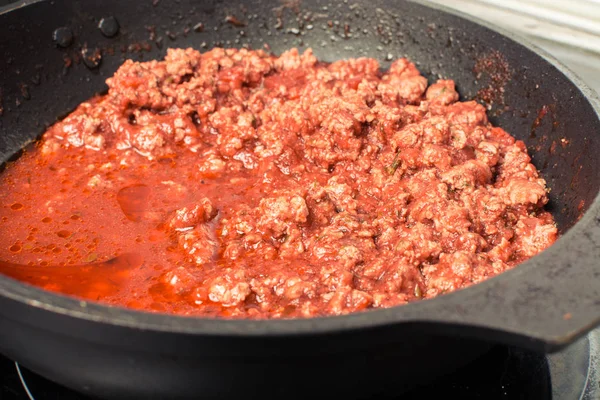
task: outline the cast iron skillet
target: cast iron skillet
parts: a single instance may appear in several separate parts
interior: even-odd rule
[[[393,57],[408,56],[430,80],[440,77],[455,79],[462,98],[478,98],[489,103],[491,119],[525,142],[551,188],[550,206],[563,235],[553,247],[511,271],[466,290],[409,305],[339,317],[278,321],[214,320],[142,313],[65,298],[0,276],[0,351],[39,373],[72,388],[104,397],[170,398],[185,397],[215,398],[336,396],[350,398],[400,391],[468,362],[495,343],[511,344],[538,351],[554,351],[572,342],[600,323],[600,202],[596,197],[600,187],[599,99],[570,72],[547,55],[511,35],[484,27],[476,21],[424,3],[380,0],[332,2],[313,0],[289,1],[285,3],[261,1],[83,1],[57,0],[4,10],[0,17],[0,79],[3,115],[0,119],[0,156],[5,161],[57,119],[94,94],[105,90],[104,82],[125,58],[148,59],[161,57],[168,46],[204,48],[239,46],[262,47],[266,42],[275,54],[293,46],[312,47],[319,58],[329,61],[346,57],[369,56],[379,59],[385,69]],[[51,41],[54,29],[65,26],[72,30],[75,40],[64,49]],[[114,16],[120,24],[120,31],[109,39],[98,28],[99,19]],[[76,56],[84,49],[102,51],[102,63]]]

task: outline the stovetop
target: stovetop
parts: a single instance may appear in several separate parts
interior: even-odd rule
[[[400,396],[403,400],[422,400],[455,397],[464,400],[514,400],[600,400],[600,330],[596,330],[587,336],[561,352],[548,356],[532,353],[509,347],[498,346],[471,364],[437,380],[429,385],[417,388],[411,392]],[[0,356],[0,400],[87,400],[88,398],[47,380],[4,357]]]

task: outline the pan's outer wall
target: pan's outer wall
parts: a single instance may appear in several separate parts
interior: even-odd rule
[[[600,128],[594,111],[574,85],[540,57],[501,36],[456,17],[414,3],[378,0],[338,2],[306,0],[283,3],[262,1],[226,2],[185,0],[129,2],[115,0],[101,2],[59,0],[37,4],[0,16],[1,37],[0,84],[3,115],[0,119],[0,159],[5,160],[92,94],[105,90],[104,82],[126,58],[145,60],[162,57],[167,47],[262,47],[266,42],[275,54],[294,46],[312,47],[318,57],[327,61],[350,57],[367,56],[379,59],[384,69],[392,58],[405,56],[415,61],[422,72],[432,81],[440,77],[454,79],[463,98],[473,98],[491,84],[505,95],[490,105],[491,120],[527,143],[534,160],[551,187],[551,208],[562,231],[570,228],[593,201],[599,187],[599,147],[596,134]],[[204,394],[206,398],[238,397],[268,392],[274,398],[290,388],[299,396],[325,392],[318,387],[327,383],[330,393],[349,397],[405,388],[469,361],[488,346],[462,337],[463,330],[431,324],[398,324],[337,334],[282,337],[249,337],[179,334],[124,327],[52,313],[35,306],[0,297],[1,318],[0,350],[37,371],[77,390],[98,393],[106,397],[171,398]],[[93,70],[76,61],[83,47],[101,49],[104,55],[100,67]],[[63,25],[72,28],[76,41],[65,50],[52,44],[52,32]],[[96,26],[101,17],[116,16],[122,28],[115,38],[105,38]],[[486,71],[502,70],[506,62],[509,79],[494,82]],[[549,112],[532,134],[532,125],[545,105]],[[236,26],[224,20],[231,14],[247,26]],[[489,65],[478,76],[475,65]],[[204,23],[203,32],[193,30],[198,23]],[[110,311],[102,318],[111,319]]]

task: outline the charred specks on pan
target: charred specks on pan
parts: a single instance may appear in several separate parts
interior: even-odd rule
[[[31,99],[31,97],[28,85],[22,82],[18,84],[20,85],[19,86],[20,92],[23,99],[27,100]]]
[[[276,18],[275,29],[283,29],[285,24],[284,23],[284,18],[285,10],[288,9],[292,11],[296,16],[299,16],[301,12],[301,7],[300,9],[301,1],[299,0],[283,0],[281,5],[272,9]],[[299,28],[292,28],[295,29],[299,32]]]
[[[532,124],[530,132],[530,138],[536,138],[537,136],[536,132],[542,123],[546,115],[550,114],[551,119],[552,121],[552,125],[551,130],[554,131],[558,127],[559,123],[556,116],[556,104],[553,103],[549,104],[544,104],[539,110],[537,115]]]
[[[583,167],[581,164],[575,166],[576,162],[575,161],[573,167],[576,172],[573,175],[570,182],[570,186],[571,190],[575,191],[580,182],[580,174]],[[578,155],[575,160],[578,160],[582,156]]]
[[[547,115],[549,111],[549,107],[547,105],[543,105],[541,109],[539,110],[538,114],[533,123],[531,129],[530,138],[536,138],[536,130],[540,125],[542,121],[543,118]]]
[[[563,315],[563,319],[566,320],[570,320],[572,318],[572,314],[570,313],[566,313]]]
[[[126,51],[134,54],[144,52],[149,52],[153,49],[149,42],[145,41],[141,41],[141,42],[132,43],[128,46],[127,47]]]
[[[173,41],[177,38],[177,34],[174,32],[170,30],[166,30],[168,31],[165,31],[166,36],[172,41]]]
[[[98,48],[91,48],[91,49],[86,46],[84,46],[81,51],[81,55],[85,66],[90,69],[98,68],[102,60],[102,51]]]
[[[277,20],[275,27],[275,29],[282,29],[284,26],[282,18],[278,17]]]
[[[585,200],[581,199],[578,204],[577,206],[577,210],[579,214],[578,220],[579,219],[582,217],[585,210],[585,206],[586,204]]]
[[[487,80],[486,84],[477,93],[476,98],[485,104],[490,111],[496,105],[495,116],[505,111],[506,107],[505,96],[505,90],[506,86],[512,77],[513,73],[504,55],[498,51],[494,50],[477,58],[474,66],[473,71],[477,80]]]
[[[157,29],[155,25],[147,25],[149,26],[145,26],[145,28],[148,33],[148,41],[154,43],[157,49],[162,49],[164,40],[163,36],[157,36],[157,32],[156,34]]]
[[[536,139],[536,143],[530,146],[533,158],[545,157],[542,165],[541,170],[545,170],[549,165],[550,160],[553,159],[559,144],[564,149],[569,141],[565,139],[554,139],[556,130],[559,125],[557,118],[556,103],[549,103],[542,105],[531,125],[529,137],[530,140]]]
[[[148,25],[144,27],[148,33],[148,40],[153,41],[155,41],[157,37],[156,34],[156,26],[154,25]]]
[[[73,57],[72,59],[69,55],[65,54],[64,56],[63,54],[63,74],[66,74],[67,70],[73,65]]]
[[[35,72],[32,76],[30,80],[33,85],[35,86],[39,86],[41,83],[41,75],[39,72]]]
[[[590,205],[591,201],[586,201],[580,194],[582,185],[588,178],[587,174],[582,176],[582,171],[584,171],[584,161],[590,158],[589,152],[589,148],[592,147],[588,137],[584,137],[582,146],[580,144],[581,151],[574,155],[569,154],[565,159],[566,161],[573,156],[571,163],[568,167],[571,173],[571,178],[562,195],[566,203],[574,205],[570,209],[564,208],[562,212],[570,216],[574,216],[575,222],[580,220]],[[570,144],[567,142],[566,146],[561,143],[562,147],[566,147]]]
[[[225,16],[225,22],[226,22],[236,27],[245,27],[247,24],[239,19],[234,15],[230,15],[232,14]]]
[[[296,16],[300,15],[301,11],[301,0],[282,0],[280,6],[273,8],[275,15],[279,18],[283,18],[285,9],[290,9]]]

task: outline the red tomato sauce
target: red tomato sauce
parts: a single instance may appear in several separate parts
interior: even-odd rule
[[[372,308],[391,307],[457,290],[495,276],[544,250],[556,240],[557,230],[551,215],[543,209],[547,199],[546,183],[531,163],[524,144],[488,122],[484,107],[473,101],[460,102],[452,80],[440,80],[430,85],[409,60],[399,59],[384,73],[375,59],[360,58],[328,63],[318,62],[309,49],[301,55],[295,48],[277,57],[261,51],[214,49],[203,54],[191,49],[170,49],[164,61],[126,62],[108,82],[109,92],[80,105],[74,112],[50,128],[39,142],[0,175],[3,189],[0,195],[0,272],[45,289],[106,304],[162,313],[241,318],[285,318],[343,314]]]

